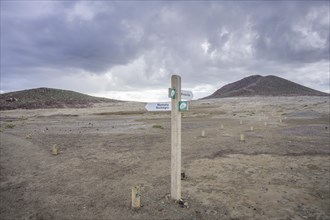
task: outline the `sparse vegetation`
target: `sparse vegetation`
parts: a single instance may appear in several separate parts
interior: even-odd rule
[[[99,115],[103,116],[112,115],[132,115],[143,114],[146,112],[142,111],[119,111],[117,112],[103,112],[93,114],[95,115]]]
[[[153,125],[152,128],[164,129],[165,128],[161,125]]]
[[[15,126],[15,124],[6,124],[6,128],[8,128],[13,129]]]

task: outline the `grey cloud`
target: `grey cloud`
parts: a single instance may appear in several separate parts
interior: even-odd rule
[[[323,19],[329,16],[329,2],[313,2],[269,1],[265,2],[255,1],[239,2],[235,1],[213,2],[111,2],[104,1],[94,2],[85,1],[79,2],[72,1],[67,2],[59,1],[45,6],[45,10],[33,4],[17,2],[1,2],[1,90],[19,89],[19,85],[8,85],[16,78],[25,78],[24,86],[37,85],[37,81],[42,78],[42,82],[56,78],[56,75],[77,74],[83,72],[98,75],[109,73],[117,80],[117,89],[128,88],[150,88],[154,86],[160,87],[171,73],[177,73],[187,80],[185,85],[192,87],[201,84],[214,84],[236,80],[248,74],[277,74],[283,77],[288,76],[291,80],[295,77],[282,72],[297,68],[301,65],[323,61],[329,59],[329,19]],[[207,41],[210,46],[206,55],[200,45]],[[114,83],[109,83],[106,89],[114,89]],[[34,82],[29,84],[29,78],[34,78]],[[28,5],[28,11],[23,10]]]

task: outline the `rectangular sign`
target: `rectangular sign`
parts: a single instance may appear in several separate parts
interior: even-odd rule
[[[192,91],[182,90],[181,91],[181,99],[188,100],[189,101],[193,99],[193,95]]]
[[[168,93],[168,97],[172,99],[175,99],[176,97],[176,90],[172,88],[169,88]]]
[[[179,104],[179,111],[187,111],[188,109],[188,101],[180,101]]]
[[[169,102],[158,102],[156,103],[147,103],[145,107],[147,111],[171,111],[171,103]]]

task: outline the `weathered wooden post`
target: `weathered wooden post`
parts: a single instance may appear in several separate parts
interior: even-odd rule
[[[138,186],[136,186],[132,188],[132,208],[137,209],[135,208],[139,208],[141,207],[140,200],[140,187]]]
[[[168,89],[168,97],[171,98],[171,103],[167,102],[147,103],[145,107],[147,111],[171,111],[171,198],[175,200],[181,200],[181,111],[188,111],[188,101],[193,99],[193,92],[185,90],[181,90],[181,77],[177,75],[171,75],[171,88]],[[185,101],[181,101],[182,97]]]
[[[176,96],[172,97],[171,104],[172,109],[171,112],[171,199],[176,200],[181,200],[181,113],[179,110],[179,103],[181,100],[181,77],[177,75],[172,75],[171,80],[171,88],[175,90],[175,95]]]
[[[52,154],[54,155],[58,155],[59,153],[59,148],[57,144],[54,144],[52,148]]]
[[[244,134],[240,134],[240,141],[245,142]]]

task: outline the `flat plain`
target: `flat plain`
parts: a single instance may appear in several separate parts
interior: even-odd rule
[[[190,101],[189,111],[182,113],[182,171],[187,176],[182,182],[182,197],[189,205],[183,207],[168,199],[170,188],[170,147],[171,141],[170,112],[147,112],[144,108],[145,103],[124,102],[96,104],[89,108],[44,109],[34,110],[13,110],[0,112],[1,131],[0,160],[0,219],[330,219],[330,174],[329,97],[247,97],[243,98],[228,98]],[[137,185],[141,187],[141,202],[143,206],[137,210],[131,209],[131,188]],[[53,155],[51,151],[55,144],[59,149],[59,155]],[[244,141],[239,140],[244,134]]]

